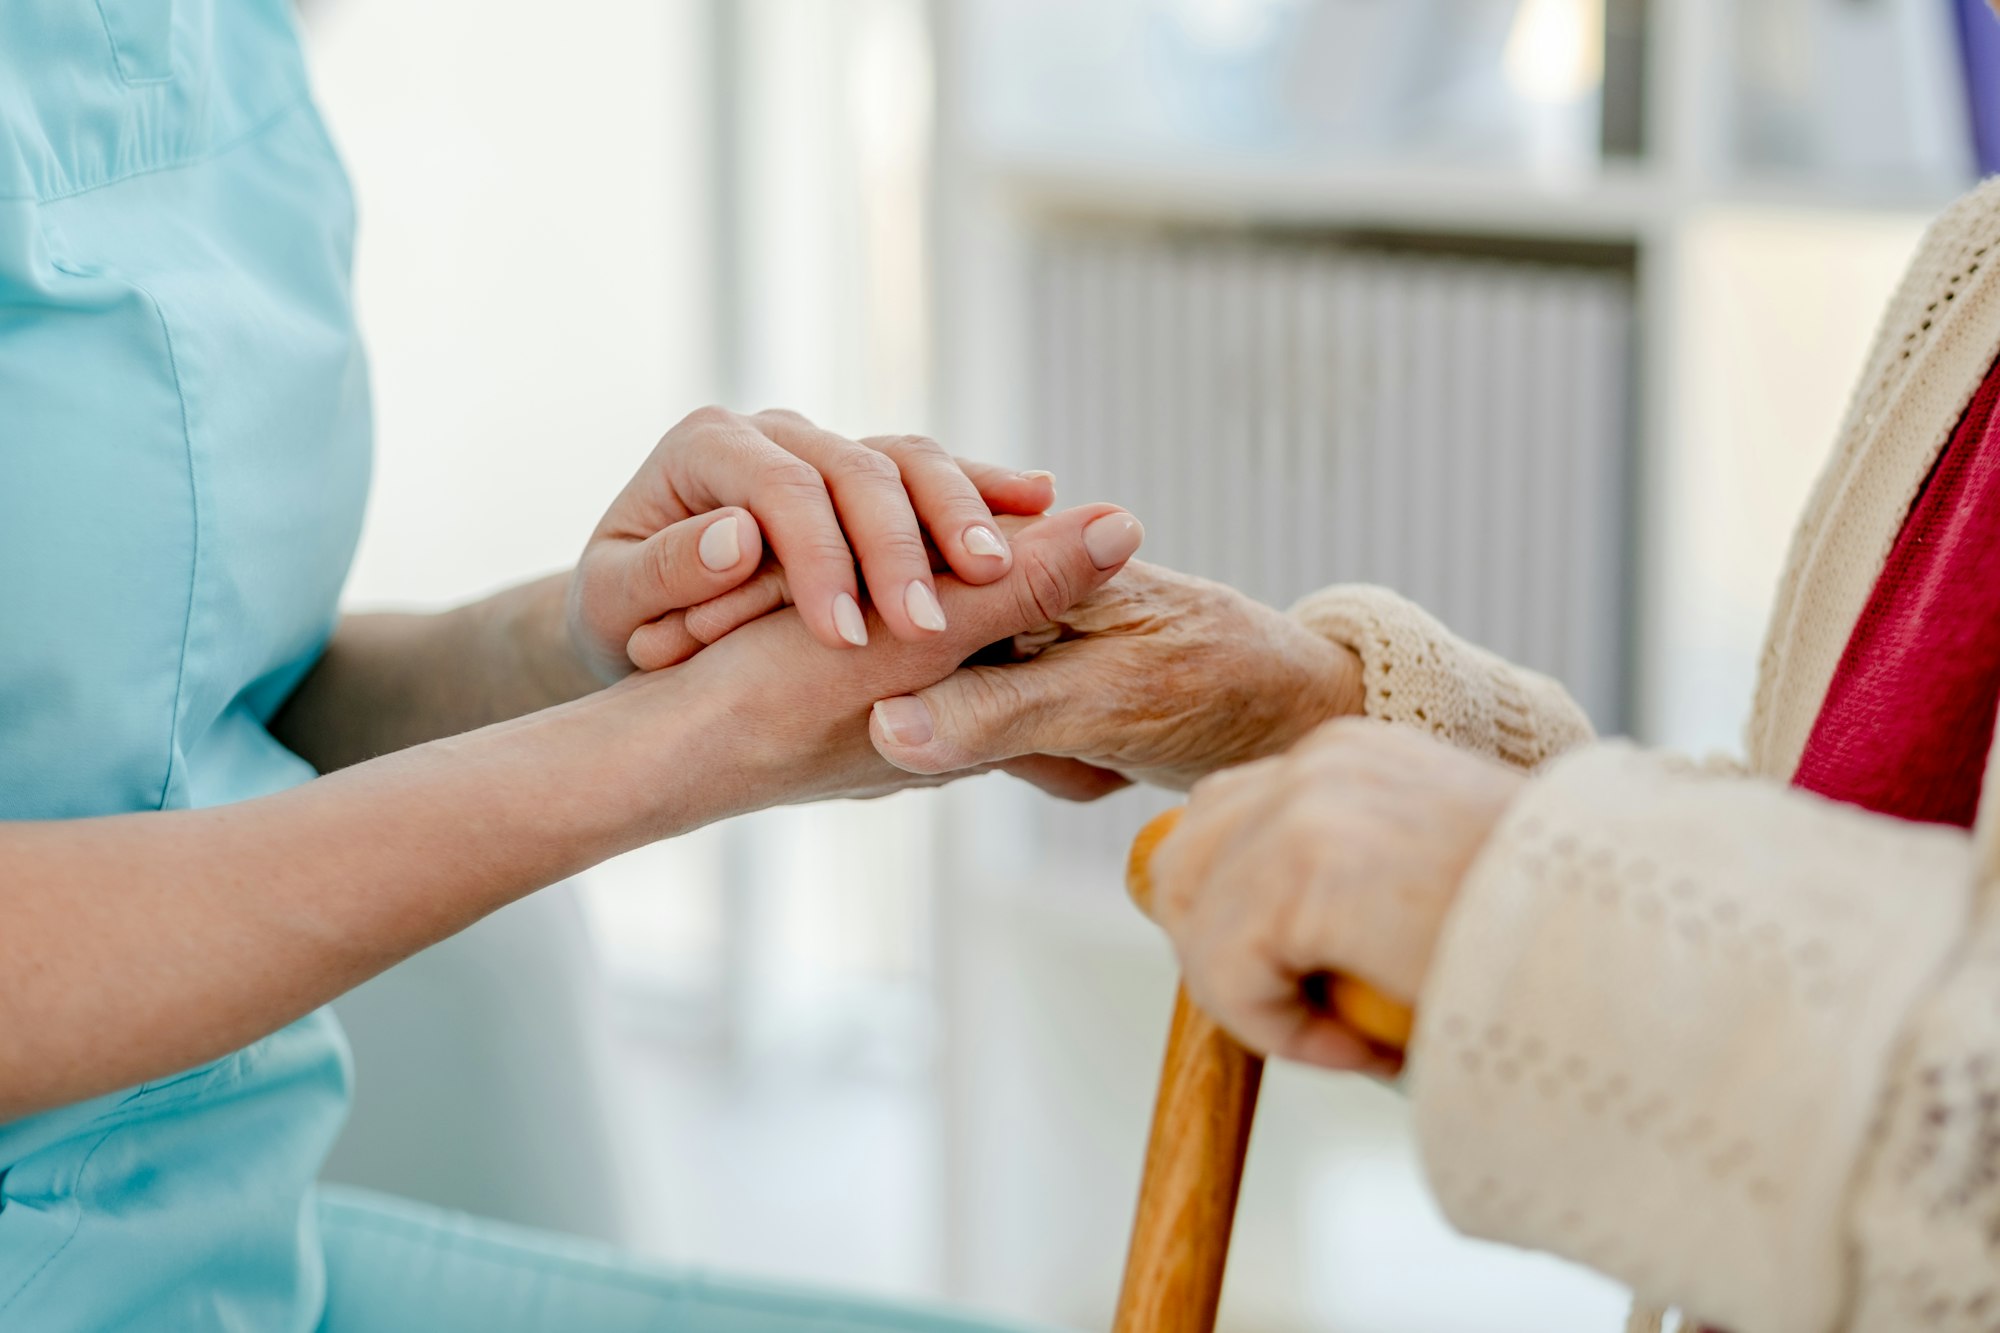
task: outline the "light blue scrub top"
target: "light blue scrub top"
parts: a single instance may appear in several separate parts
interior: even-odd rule
[[[314,776],[265,726],[324,645],[358,532],[369,475],[368,383],[348,299],[353,210],[342,171],[313,106],[286,0],[0,0],[0,819],[50,819],[205,806],[271,793]],[[213,1065],[0,1127],[0,1329],[312,1329],[325,1285],[310,1189],[349,1100],[348,1054],[332,1017],[321,1012]],[[0,939],[0,967],[33,958],[34,938]],[[258,962],[218,955],[201,961],[220,970]]]

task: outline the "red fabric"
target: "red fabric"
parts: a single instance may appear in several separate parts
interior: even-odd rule
[[[2000,417],[2000,364],[1986,378],[1924,485],[1849,640],[1793,780],[1805,790],[1909,820],[1971,827],[2000,702]]]

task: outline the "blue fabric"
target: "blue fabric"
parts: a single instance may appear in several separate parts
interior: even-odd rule
[[[999,1333],[1005,1326],[938,1309],[827,1295],[764,1283],[725,1279],[640,1261],[599,1244],[464,1216],[352,1189],[324,1187],[319,1209],[329,1279],[324,1333],[777,1333]]]
[[[348,301],[353,212],[344,176],[313,108],[285,0],[6,0],[0,7],[0,819],[48,819],[209,805],[269,793],[313,776],[264,726],[323,646],[359,528],[369,472],[368,384]],[[309,1330],[319,1322],[324,1278],[311,1185],[348,1103],[348,1057],[333,1018],[319,1013],[215,1064],[0,1128],[0,1328],[49,1331],[139,1328]]]
[[[286,0],[5,0],[0,3],[0,819],[53,819],[205,806],[269,794],[313,775],[266,727],[324,645],[359,529],[369,473],[368,383],[348,301],[353,214],[346,181],[311,102]],[[357,1333],[670,1329],[717,1333],[782,1333],[806,1329],[968,1329],[954,1318],[677,1275],[577,1243],[352,1195],[319,1196],[313,1182],[349,1104],[350,1064],[338,1025],[323,1011],[209,1066],[0,1127],[0,1329],[52,1333],[136,1329]]]

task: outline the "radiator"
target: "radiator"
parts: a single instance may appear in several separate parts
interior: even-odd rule
[[[1145,558],[1219,580],[1279,607],[1332,581],[1378,582],[1409,595],[1473,641],[1562,680],[1604,731],[1620,728],[1626,676],[1625,594],[1630,582],[1632,279],[1629,269],[1364,248],[1298,239],[1082,227],[1046,232],[1037,240],[1028,323],[1033,436],[1027,452],[1056,473],[1066,502],[1106,498],[1127,505],[1147,523]],[[1050,854],[1113,856],[1155,798],[1125,797],[1132,810],[1046,810]]]

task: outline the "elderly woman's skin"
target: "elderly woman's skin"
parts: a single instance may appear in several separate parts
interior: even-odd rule
[[[1358,718],[1330,722],[1286,754],[1214,776],[1197,785],[1180,825],[1155,853],[1154,913],[1174,941],[1191,997],[1252,1050],[1338,1069],[1374,1068],[1379,1061],[1365,1042],[1309,999],[1303,981],[1322,971],[1350,974],[1407,1003],[1416,1001],[1459,885],[1526,779],[1520,773],[1412,730]]]
[[[1177,947],[1191,994],[1246,1045],[1267,1053],[1342,1069],[1379,1069],[1383,1060],[1363,1039],[1311,1003],[1302,982],[1317,972],[1347,972],[1404,1001],[1415,1000],[1459,882],[1524,780],[1516,772],[1425,736],[1364,720],[1359,660],[1289,618],[1222,585],[1136,561],[1043,630],[1013,641],[1023,663],[967,666],[934,686],[875,705],[869,733],[882,757],[913,773],[938,774],[1000,764],[1060,794],[1086,798],[1135,779],[1195,791],[1182,824],[1157,853],[1155,911]]]
[[[876,705],[870,732],[882,756],[910,773],[939,774],[1031,756],[1049,756],[1035,773],[1069,778],[1071,795],[1089,796],[1135,780],[1183,790],[1211,772],[1284,751],[1324,721],[1361,712],[1362,688],[1358,659],[1273,609],[1220,584],[1134,560],[1119,576],[1040,632],[1019,637],[1014,644],[1025,663],[968,666],[933,687]]]

